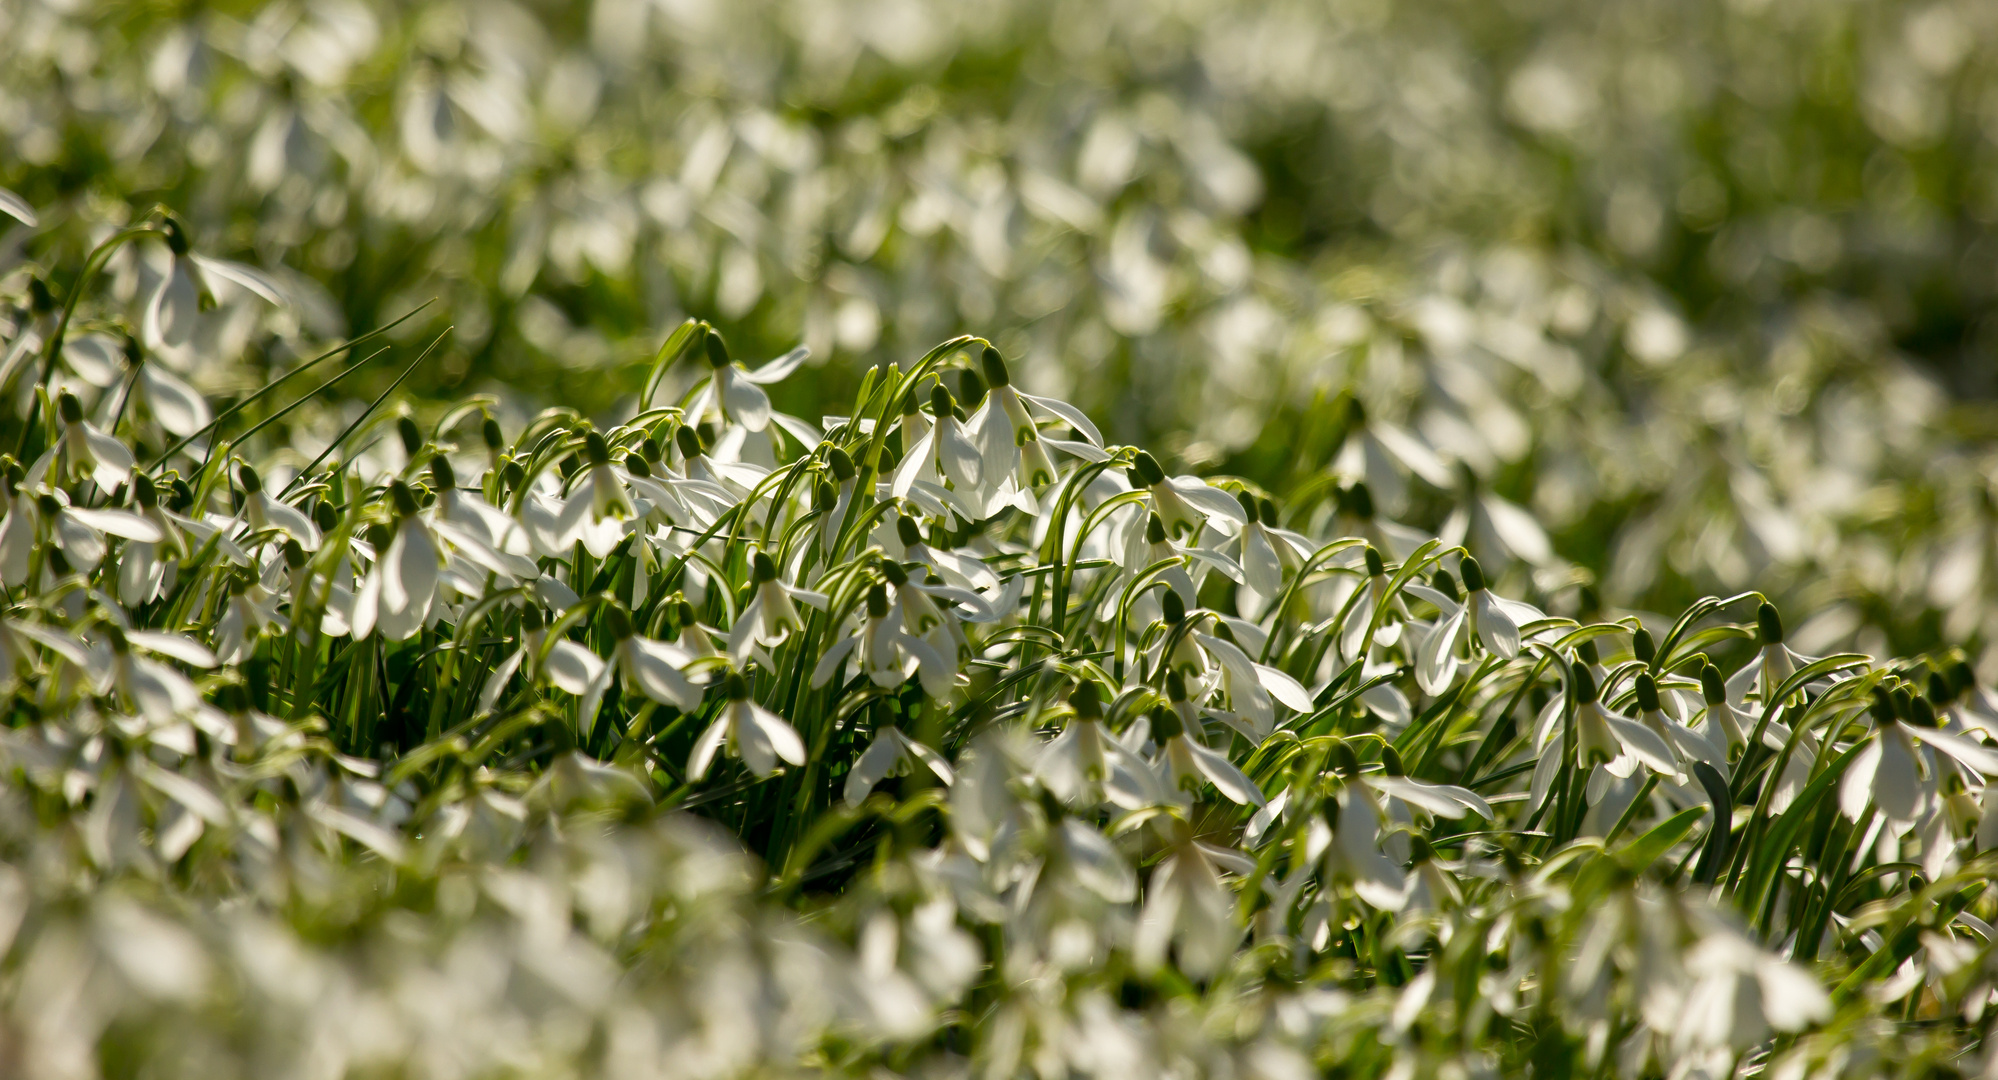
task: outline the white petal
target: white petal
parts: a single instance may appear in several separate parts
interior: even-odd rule
[[[865,799],[869,792],[886,777],[901,755],[901,748],[891,731],[884,729],[876,734],[875,738],[853,765],[846,779],[842,796],[847,805],[856,805]]]
[[[31,204],[15,192],[0,187],[0,211],[15,218],[31,228],[38,227],[39,219]]]
[[[729,368],[718,370],[716,377],[723,382],[723,399],[729,414],[745,428],[751,431],[762,431],[768,426],[772,411],[768,395],[759,387],[743,379],[740,372]]]
[[[1479,635],[1487,650],[1506,660],[1517,658],[1520,646],[1519,630],[1510,615],[1493,602],[1493,598],[1487,590],[1479,590],[1472,600],[1476,614]]]
[[[1103,445],[1102,435],[1091,421],[1078,409],[1067,403],[1051,397],[1042,397],[1021,393],[1019,398],[1060,418],[1091,442],[1099,446]]]
[[[737,374],[737,378],[753,383],[767,385],[780,381],[792,373],[811,355],[809,347],[800,345],[778,358],[773,360],[753,371]]]
[[[1317,707],[1309,692],[1292,676],[1273,667],[1256,663],[1255,667],[1261,685],[1278,701],[1295,711],[1308,714]]]
[[[544,669],[551,683],[567,692],[579,695],[585,692],[589,686],[604,670],[604,661],[581,644],[567,640],[558,640],[551,648],[545,662]]]
[[[724,710],[710,725],[693,746],[687,762],[687,777],[691,782],[703,779],[727,732],[729,715]]]
[[[167,432],[178,437],[192,436],[213,421],[212,413],[203,396],[175,375],[154,364],[146,364],[138,374],[146,405],[154,418]]]
[[[257,295],[273,305],[284,306],[286,302],[283,293],[273,281],[260,270],[241,263],[212,258],[197,254],[193,254],[188,257],[207,275],[224,279]]]
[[[131,630],[125,633],[127,640],[132,644],[203,669],[217,667],[218,659],[208,648],[193,640],[181,635],[155,631]]]

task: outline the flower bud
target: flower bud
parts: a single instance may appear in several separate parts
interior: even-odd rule
[[[870,587],[866,600],[869,617],[875,619],[885,618],[889,612],[890,602],[886,586],[882,584],[876,584]]]
[[[959,371],[959,388],[957,394],[958,399],[968,407],[975,407],[983,397],[986,391],[985,385],[976,371],[967,368]]]
[[[1896,718],[1894,705],[1890,692],[1883,687],[1877,686],[1872,689],[1872,700],[1869,706],[1869,714],[1876,724],[1891,723]]]
[[[28,280],[29,304],[31,313],[37,316],[52,314],[59,306],[55,297],[45,281],[41,277],[31,275]]]
[[[981,365],[985,383],[994,388],[1004,387],[1010,385],[1010,375],[1006,364],[997,350],[989,345],[982,350]]]
[[[1258,499],[1257,508],[1257,516],[1263,526],[1273,528],[1279,525],[1277,508],[1273,501],[1267,498]]]
[[[62,505],[52,494],[42,493],[37,496],[36,503],[37,508],[43,517],[52,517],[61,511]]]
[[[1368,486],[1363,481],[1354,483],[1347,493],[1344,501],[1349,512],[1363,521],[1371,520],[1377,511]]]
[[[832,447],[827,454],[827,463],[836,481],[843,483],[853,480],[858,473],[850,455],[840,447]]]
[[[1720,705],[1728,700],[1723,676],[1718,666],[1709,663],[1701,669],[1700,676],[1704,701],[1710,706]]]
[[[954,415],[955,404],[949,391],[939,382],[932,388],[931,393],[930,412],[940,419]]]
[[[1457,587],[1456,583],[1447,570],[1438,568],[1434,573],[1431,580],[1432,588],[1446,596],[1453,601],[1462,602],[1462,596]]]
[[[439,491],[454,490],[457,486],[455,473],[446,456],[440,453],[432,456],[430,463],[430,471],[434,484]]]
[[[683,425],[675,430],[674,436],[676,447],[684,459],[690,459],[700,456],[702,450],[697,436],[691,428]]]
[[[1235,493],[1238,502],[1245,512],[1248,521],[1255,522],[1258,518],[1258,512],[1255,497],[1245,489]]]
[[[1361,766],[1355,753],[1349,744],[1343,740],[1336,740],[1331,744],[1328,763],[1336,773],[1348,778],[1354,778],[1360,774]]]
[[[178,218],[171,214],[165,214],[162,221],[162,230],[171,253],[177,257],[184,257],[189,254],[191,247],[184,228]]]
[[[1656,656],[1656,648],[1654,640],[1651,635],[1646,629],[1640,627],[1633,632],[1633,654],[1638,661],[1648,665],[1652,663]]]
[[[424,441],[419,426],[409,415],[403,415],[397,419],[397,430],[406,455],[413,458],[420,450]]]
[[[729,701],[740,701],[747,700],[750,696],[748,683],[740,673],[732,671],[725,676],[722,685],[724,694]]]
[[[281,549],[283,559],[288,568],[296,571],[306,563],[306,555],[301,545],[294,539],[287,538]]]
[[[1369,544],[1363,550],[1364,561],[1366,572],[1370,577],[1385,576],[1385,565],[1380,553]]]
[[[604,626],[614,640],[621,641],[635,636],[635,629],[631,617],[622,606],[613,603],[606,605],[604,613]]]
[[[602,465],[610,462],[610,453],[607,441],[600,432],[590,431],[585,434],[584,449],[586,459],[590,465]]]
[[[908,572],[901,564],[894,561],[884,559],[881,566],[882,573],[888,582],[898,588],[907,584],[909,579]]]
[[[1946,706],[1956,699],[1957,693],[1949,684],[1948,680],[1939,672],[1932,671],[1926,681],[1926,690],[1928,698],[1938,706]]]
[[[707,359],[711,368],[719,369],[729,366],[731,359],[725,340],[719,332],[710,327],[706,331],[703,342]]]
[[[1593,675],[1587,663],[1578,661],[1571,665],[1571,694],[1576,705],[1585,705],[1594,704],[1598,699],[1598,689]]]
[[[774,581],[778,578],[777,570],[773,561],[767,553],[757,551],[752,558],[752,571],[753,581],[757,584],[761,584]]]
[[[1935,729],[1941,726],[1940,720],[1934,707],[1927,698],[1920,696],[1911,696],[1910,709],[1907,722],[1912,726],[1924,729]]]
[[[142,472],[138,472],[133,475],[132,502],[139,507],[151,509],[157,505],[157,490],[150,476]]]
[[[1459,571],[1463,581],[1463,586],[1466,592],[1475,592],[1485,589],[1487,585],[1481,566],[1473,556],[1465,555],[1460,561]]]
[[[914,519],[906,516],[898,516],[896,526],[898,540],[906,548],[922,544],[922,536],[919,528]]]
[[[652,474],[650,465],[641,454],[634,452],[627,454],[624,463],[627,470],[631,475],[641,478],[650,478]]]
[[[1662,705],[1656,681],[1650,673],[1644,672],[1637,676],[1635,682],[1636,698],[1640,709],[1649,712],[1662,711]]]
[[[1913,706],[1914,698],[1911,692],[1904,686],[1896,686],[1891,693],[1892,706],[1895,717],[1904,721],[1910,720],[1913,716]]]
[[[486,416],[481,426],[481,433],[484,444],[490,451],[497,451],[505,445],[502,429],[496,419],[490,416]]]
[[[1188,692],[1183,674],[1176,670],[1169,670],[1166,674],[1164,681],[1166,696],[1169,701],[1176,704],[1188,701]]]
[[[1772,603],[1764,602],[1757,609],[1758,636],[1761,644],[1765,646],[1780,644],[1784,641],[1783,625],[1779,613]]]
[[[1093,680],[1083,679],[1069,695],[1069,704],[1079,719],[1090,720],[1098,720],[1103,716],[1101,686]]]
[[[530,633],[540,632],[546,625],[544,614],[538,605],[530,604],[521,611],[521,628],[523,632]]]
[[[838,496],[837,491],[831,483],[821,479],[815,486],[813,506],[818,513],[830,513],[837,504]]]
[[[1150,712],[1151,724],[1151,736],[1154,741],[1161,744],[1170,739],[1184,734],[1185,725],[1175,711],[1165,706],[1159,706]]]
[[[691,627],[698,624],[698,614],[692,604],[682,598],[675,602],[675,616],[676,620],[682,628]]]
[[[413,490],[401,480],[394,480],[390,482],[389,491],[392,506],[397,515],[403,517],[415,516],[420,508]]]
[[[525,468],[517,461],[507,461],[501,470],[501,478],[505,487],[510,490],[519,488],[525,481]]]
[[[663,460],[663,452],[660,444],[655,437],[648,436],[640,443],[640,453],[649,464],[660,464]]]
[[[64,390],[58,397],[58,414],[63,423],[72,425],[83,422],[83,412],[80,402],[73,393]]]
[[[1582,643],[1577,648],[1577,655],[1584,662],[1590,665],[1598,664],[1600,660],[1598,648],[1594,640],[1590,639]]]
[[[1382,763],[1386,775],[1395,776],[1403,776],[1407,774],[1403,761],[1398,750],[1392,744],[1382,746]]]
[[[912,389],[905,392],[900,402],[900,414],[904,417],[912,417],[918,415],[920,411],[920,403],[915,391]]]
[[[1184,621],[1186,614],[1185,604],[1176,591],[1169,587],[1163,593],[1160,600],[1163,620],[1168,625],[1176,626]]]
[[[1141,451],[1136,456],[1134,467],[1142,479],[1145,486],[1155,486],[1164,482],[1166,475],[1156,459],[1149,452]]]
[[[253,496],[262,493],[263,489],[260,477],[254,468],[247,463],[238,468],[237,477],[240,486],[245,495]]]

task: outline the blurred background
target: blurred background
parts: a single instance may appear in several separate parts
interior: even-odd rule
[[[174,3],[17,0],[0,7],[0,179],[41,211],[0,236],[0,292],[23,319],[31,272],[69,281],[92,242],[162,202],[182,214],[198,250],[263,268],[289,298],[281,309],[221,284],[192,348],[168,358],[186,380],[223,400],[265,382],[323,343],[441,300],[396,332],[405,343],[454,325],[450,348],[410,381],[420,411],[494,394],[510,430],[550,403],[609,420],[628,409],[667,330],[688,314],[713,321],[751,363],[805,341],[813,362],[777,391],[778,406],[813,416],[848,396],[866,364],[905,360],[956,332],[990,336],[1030,388],[1075,400],[1117,441],[1144,443],[1192,472],[1241,475],[1286,496],[1299,517],[1358,511],[1349,485],[1365,479],[1378,515],[1465,540],[1511,589],[1572,613],[1594,593],[1613,608],[1673,610],[1698,594],[1758,587],[1784,602],[1799,650],[1916,651],[1965,644],[1998,677],[1993,435],[1998,433],[1998,5],[1972,0],[1412,0],[1014,0],[971,4],[894,0],[676,0]],[[132,327],[168,257],[148,244],[115,259],[110,284]],[[360,406],[334,401],[296,414],[302,431]],[[360,400],[386,386],[395,365],[346,388]]]

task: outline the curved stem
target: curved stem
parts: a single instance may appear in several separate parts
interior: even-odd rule
[[[70,321],[77,304],[90,283],[116,248],[131,240],[163,232],[153,223],[125,228],[108,238],[91,251],[78,278],[69,291],[50,337],[44,345],[42,364],[37,386],[46,387],[50,378]],[[39,417],[40,400],[38,395],[31,402],[17,448],[17,457],[26,459],[29,444]]]

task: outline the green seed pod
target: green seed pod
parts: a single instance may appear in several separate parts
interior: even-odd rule
[[[930,412],[939,419],[954,415],[955,404],[950,393],[939,381],[931,390]]]
[[[401,443],[408,457],[414,458],[420,450],[424,440],[418,424],[408,414],[398,418],[396,425]]]
[[[1244,511],[1248,521],[1255,522],[1258,518],[1258,512],[1255,497],[1246,490],[1236,492],[1237,501]]]
[[[1704,701],[1710,706],[1719,705],[1727,700],[1726,688],[1720,667],[1709,663],[1700,671],[1700,676]]]
[[[1188,693],[1183,674],[1176,670],[1169,670],[1166,674],[1164,679],[1165,691],[1168,701],[1176,704],[1188,701]]]
[[[306,555],[301,545],[294,539],[287,539],[281,548],[283,560],[289,569],[296,570],[304,565],[306,561]]]
[[[1649,712],[1662,711],[1662,706],[1656,681],[1649,672],[1638,674],[1635,681],[1636,698],[1640,709]]]
[[[244,464],[237,471],[238,483],[245,495],[254,495],[261,494],[263,490],[260,477],[252,466]]]
[[[827,453],[827,463],[836,481],[843,483],[853,480],[858,473],[850,455],[840,447],[833,447]]]
[[[1103,714],[1103,695],[1101,686],[1092,679],[1083,679],[1069,695],[1069,704],[1079,719],[1090,720],[1099,720]]]
[[[898,539],[905,548],[921,544],[923,540],[919,526],[913,518],[905,516],[898,516],[896,526]]]
[[[1362,521],[1368,521],[1374,518],[1377,510],[1369,488],[1363,481],[1354,483],[1346,493],[1343,501],[1347,510]]]
[[[389,486],[389,494],[392,507],[398,516],[406,517],[418,514],[419,506],[414,491],[402,480],[392,480]]]
[[[882,573],[889,583],[899,588],[908,583],[908,572],[901,564],[894,561],[884,559],[881,566]]]
[[[1460,561],[1459,569],[1466,592],[1476,592],[1487,588],[1486,578],[1478,561],[1473,556],[1465,555]]]
[[[80,402],[72,392],[64,391],[58,395],[57,409],[58,414],[63,423],[67,425],[73,425],[83,422],[83,412]]]
[[[869,616],[874,619],[883,619],[889,614],[890,603],[886,586],[882,584],[874,584],[868,591],[866,602]]]
[[[1258,499],[1257,508],[1257,516],[1263,526],[1272,528],[1277,527],[1279,523],[1277,507],[1272,500],[1266,498]]]
[[[1186,614],[1185,603],[1173,588],[1167,587],[1161,596],[1160,601],[1163,620],[1166,624],[1176,626],[1184,621]]]
[[[1924,729],[1936,729],[1941,726],[1941,722],[1933,705],[1926,697],[1912,695],[1908,723],[1912,726]]]
[[[1155,486],[1164,482],[1166,475],[1156,459],[1148,452],[1140,451],[1135,459],[1134,466],[1145,486]]]
[[[57,300],[44,279],[39,276],[31,275],[28,279],[29,305],[31,313],[36,316],[44,316],[52,314],[59,306]]]
[[[596,431],[590,431],[585,434],[584,449],[586,459],[590,465],[600,465],[609,463],[611,459],[608,444],[603,435]]]
[[[505,444],[502,430],[497,420],[490,416],[486,416],[482,422],[481,431],[483,442],[489,450],[496,451],[502,448]]]
[[[1779,613],[1772,603],[1764,602],[1758,608],[1757,613],[1758,635],[1760,643],[1765,646],[1780,644],[1784,641],[1783,625]]]
[[[837,504],[838,496],[837,491],[831,483],[821,479],[815,486],[813,504],[814,510],[822,514],[831,512]]]
[[[983,350],[981,357],[981,366],[985,383],[994,388],[1010,386],[1010,376],[1006,363],[996,349],[988,345]]]
[[[1954,701],[1957,696],[1956,691],[1949,684],[1948,680],[1939,672],[1932,671],[1926,681],[1927,696],[1938,706],[1946,706]]]
[[[1633,632],[1633,654],[1639,662],[1650,665],[1656,657],[1656,648],[1654,640],[1651,635],[1646,629],[1640,627]]]
[[[1599,650],[1593,638],[1582,643],[1577,649],[1577,656],[1587,664],[1594,665],[1600,662]]]
[[[524,467],[517,461],[507,461],[501,469],[501,478],[505,488],[509,490],[516,490],[524,483],[526,476]]]
[[[623,607],[614,603],[606,605],[604,613],[605,628],[614,640],[622,641],[636,635],[632,619]]]
[[[747,700],[750,696],[748,683],[740,673],[731,671],[724,677],[722,686],[725,697],[731,701],[740,701]]]
[[[777,580],[778,574],[775,564],[768,554],[759,551],[755,553],[752,559],[752,572],[753,580],[757,585]]]
[[[1369,544],[1363,550],[1363,554],[1366,573],[1371,577],[1385,576],[1385,565],[1380,553]]]
[[[1405,776],[1407,772],[1403,761],[1399,752],[1392,744],[1382,746],[1382,761],[1384,772],[1391,776]]]
[[[157,506],[157,490],[150,476],[142,472],[136,472],[134,476],[132,491],[132,503],[143,508],[151,508]]]
[[[711,368],[717,369],[727,367],[731,361],[730,353],[723,336],[710,327],[705,331],[703,344],[708,362]]]
[[[1160,706],[1153,709],[1150,714],[1151,722],[1151,734],[1153,741],[1161,744],[1170,739],[1184,734],[1185,728],[1184,723],[1175,711],[1168,707]]]
[[[1877,724],[1891,723],[1896,719],[1894,703],[1890,692],[1883,687],[1875,686],[1872,692],[1872,699],[1868,710],[1871,717]]]
[[[643,456],[638,453],[627,453],[624,464],[627,470],[632,476],[640,478],[649,478],[653,475],[650,465]]]
[[[521,627],[523,632],[532,633],[539,632],[545,628],[545,617],[539,606],[531,604],[523,608],[521,615]]]
[[[1357,777],[1360,773],[1361,767],[1357,757],[1350,745],[1342,740],[1332,743],[1329,754],[1329,763],[1335,772],[1347,778]]]
[[[957,393],[958,400],[966,406],[975,408],[984,396],[986,391],[985,384],[976,371],[966,368],[957,373],[959,386]]]
[[[657,439],[651,436],[647,436],[640,445],[640,453],[649,464],[655,465],[663,462],[663,450]]]
[[[690,459],[700,456],[702,449],[698,438],[692,428],[683,425],[675,430],[674,437],[676,447],[684,459]]]
[[[454,490],[457,486],[455,472],[446,456],[440,453],[432,456],[430,463],[430,472],[437,490],[442,491]]]
[[[1594,704],[1598,699],[1598,689],[1593,675],[1589,667],[1585,662],[1578,661],[1571,665],[1571,693],[1576,706]]]
[[[1446,596],[1453,601],[1461,602],[1462,596],[1457,587],[1456,583],[1447,570],[1438,568],[1432,576],[1431,581],[1432,588]]]

